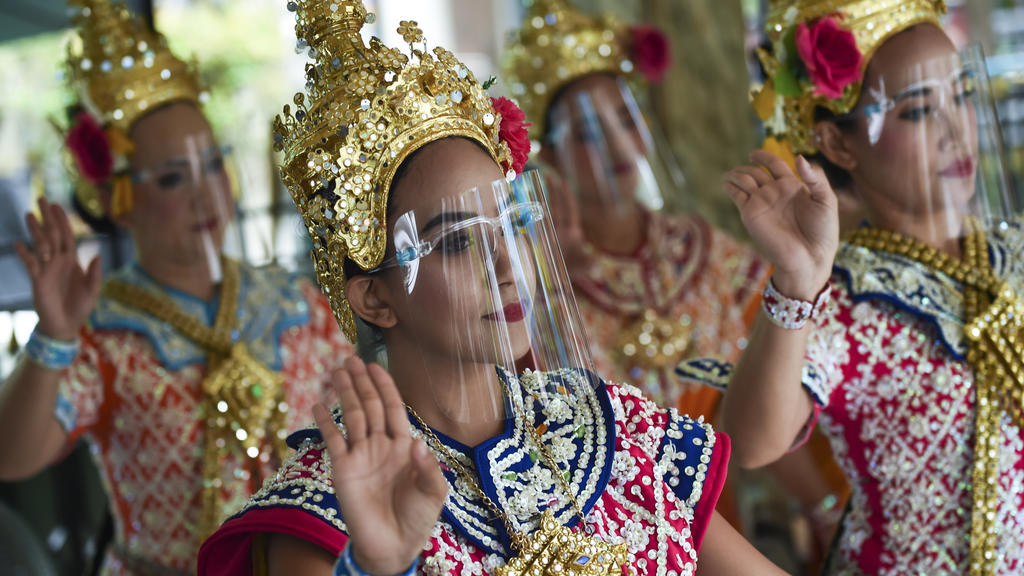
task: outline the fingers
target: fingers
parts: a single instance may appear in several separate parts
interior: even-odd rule
[[[316,403],[313,407],[313,413],[315,421],[327,448],[333,464],[337,465],[337,460],[344,457],[347,453],[347,443],[344,437],[341,433],[330,412],[322,403]]]
[[[64,251],[61,245],[61,234],[58,223],[59,217],[57,214],[58,207],[51,203],[40,197],[39,202],[39,206],[42,217],[42,229],[46,236],[53,257],[60,255]]]
[[[441,470],[437,460],[422,439],[416,439],[411,444],[410,449],[415,471],[415,481],[417,489],[422,492],[436,497],[440,499],[446,497],[449,486]]]
[[[46,264],[52,257],[53,253],[46,235],[39,221],[34,214],[26,214],[26,224],[32,238],[34,252],[40,264]]]
[[[363,440],[367,437],[366,417],[360,400],[347,369],[335,372],[333,382],[342,410],[343,418],[348,435],[348,442],[355,443]]]
[[[771,175],[761,168],[756,166],[740,166],[726,173],[728,180],[751,193],[753,193],[758,189],[772,184],[774,180]]]
[[[737,207],[742,207],[751,196],[750,193],[730,181],[723,178],[723,189]]]
[[[373,380],[368,373],[366,365],[357,357],[351,356],[345,360],[345,369],[349,372],[365,416],[367,434],[384,433],[386,428],[384,404]]]
[[[15,250],[25,266],[31,280],[35,281],[39,273],[40,265],[36,258],[24,243],[20,242],[15,242]]]
[[[52,211],[59,236],[58,250],[63,253],[74,250],[75,246],[75,242],[69,217],[62,207],[52,203]]]
[[[89,263],[86,270],[86,284],[88,289],[88,293],[91,300],[95,300],[99,295],[102,288],[102,265],[100,256],[96,254]]]
[[[380,395],[384,410],[384,416],[386,423],[386,430],[389,436],[395,439],[410,436],[409,420],[404,402],[391,377],[384,368],[377,364],[371,364],[367,369],[370,376],[373,380]]]
[[[807,186],[813,197],[818,198],[836,196],[823,170],[820,166],[812,166],[802,155],[797,158],[796,165],[799,176]]]
[[[794,176],[793,172],[784,160],[773,154],[764,150],[756,150],[750,156],[750,160],[755,163],[765,167],[776,180]]]

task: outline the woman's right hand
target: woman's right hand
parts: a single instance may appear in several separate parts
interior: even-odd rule
[[[101,268],[98,255],[84,269],[78,262],[76,246],[68,217],[61,207],[40,197],[39,206],[42,221],[33,214],[26,215],[26,223],[33,241],[32,249],[22,243],[16,243],[15,248],[26,268],[32,284],[34,306],[39,318],[38,328],[45,336],[62,341],[74,341],[95,305],[100,293],[101,281]]]
[[[372,574],[387,575],[405,572],[419,556],[439,518],[449,488],[437,461],[423,441],[412,438],[406,409],[392,378],[380,365],[372,364],[368,367],[356,357],[349,357],[334,379],[334,386],[339,398],[347,435],[342,434],[327,408],[321,404],[314,406],[314,415],[331,460],[335,493],[347,528],[353,558],[360,568]]]
[[[738,208],[744,225],[762,254],[774,267],[773,282],[785,296],[813,302],[829,279],[839,242],[838,200],[823,171],[813,167],[801,156],[796,163],[799,178],[781,158],[759,149],[750,155],[753,165],[739,167],[724,173],[724,188]]]

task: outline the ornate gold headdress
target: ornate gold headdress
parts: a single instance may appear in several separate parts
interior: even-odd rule
[[[344,260],[349,258],[366,271],[380,264],[386,249],[386,203],[395,171],[408,156],[429,143],[448,137],[464,137],[481,144],[514,178],[513,157],[507,143],[498,136],[503,118],[469,69],[441,46],[429,51],[417,23],[403,21],[398,31],[410,45],[413,58],[373,37],[367,47],[359,33],[364,23],[373,21],[360,0],[290,0],[287,8],[295,13],[298,46],[309,51],[316,61],[306,65],[307,94],[299,93],[273,123],[275,149],[283,151],[282,178],[304,220],[313,243],[312,255],[320,284],[344,333],[353,342],[357,341],[354,317],[345,295]]]
[[[110,0],[71,0],[79,8],[71,19],[78,32],[67,45],[66,78],[79,103],[92,119],[77,123],[69,132],[69,140],[78,141],[83,148],[109,146],[110,166],[92,166],[92,170],[82,162],[83,156],[95,158],[107,152],[94,150],[70,150],[77,160],[82,182],[76,183],[76,193],[83,206],[96,217],[103,213],[94,186],[125,167],[133,148],[127,135],[135,122],[149,110],[171,102],[181,101],[199,103],[203,96],[195,63],[188,64],[174,56],[162,35],[152,31],[142,22],[130,14],[123,5],[114,6]],[[115,206],[119,196],[130,195],[130,180],[123,176],[115,182]],[[93,124],[102,127],[105,135],[92,136],[96,129]]]
[[[758,54],[767,74],[767,82],[754,96],[753,103],[758,114],[767,125],[770,136],[789,145],[786,153],[816,153],[813,131],[815,107],[821,106],[839,115],[850,112],[858,100],[864,73],[876,49],[892,36],[916,24],[925,23],[939,24],[939,18],[947,10],[943,0],[773,0],[767,20],[767,32],[773,51],[759,50]],[[815,63],[805,62],[803,53],[808,50],[816,54]],[[800,49],[800,35],[808,35],[820,41],[807,40]],[[824,27],[826,33],[816,33],[816,27]]]
[[[568,84],[586,76],[603,73],[630,76],[639,73],[653,81],[657,81],[669,64],[668,45],[664,35],[652,28],[629,26],[608,14],[591,16],[574,8],[565,0],[532,0],[521,28],[511,37],[503,68],[513,95],[533,124],[530,136],[539,140],[546,132],[546,113],[554,97]]]
[[[104,125],[113,125],[127,135],[135,121],[149,109],[169,102],[182,100],[199,103],[201,91],[196,67],[177,58],[169,49],[163,36],[151,30],[122,5],[114,6],[110,0],[72,0],[80,8],[71,20],[78,33],[67,46],[67,76],[81,103]]]

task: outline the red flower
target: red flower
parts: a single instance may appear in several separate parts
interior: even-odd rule
[[[507,144],[511,153],[512,161],[510,168],[518,174],[523,172],[530,153],[530,144],[527,127],[532,125],[525,122],[525,116],[522,110],[512,101],[504,97],[491,98],[494,111],[502,116],[499,128],[499,139]]]
[[[76,118],[74,124],[66,135],[65,144],[71,153],[80,173],[85,180],[93,184],[104,182],[112,176],[114,167],[114,159],[107,136],[96,120],[89,114],[81,111]]]
[[[828,98],[833,99],[841,97],[846,87],[860,80],[862,56],[856,44],[856,39],[850,31],[842,29],[833,17],[825,17],[808,26],[806,22],[800,24],[794,34],[798,53],[815,87],[815,92]]]
[[[671,47],[667,36],[657,28],[646,26],[635,26],[630,29],[631,37],[631,47],[632,57],[641,75],[648,81],[654,83],[660,82],[671,64]]]

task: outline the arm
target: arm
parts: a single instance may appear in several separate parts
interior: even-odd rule
[[[742,468],[758,468],[773,462],[784,455],[792,446],[795,439],[812,414],[813,402],[810,395],[799,385],[810,326],[797,330],[787,330],[770,323],[762,310],[753,326],[748,347],[738,364],[723,400],[721,427],[733,439],[733,457]]]
[[[737,168],[725,174],[725,189],[739,209],[745,226],[761,252],[774,266],[773,281],[779,292],[788,297],[813,302],[828,280],[838,245],[838,200],[820,169],[814,169],[801,157],[797,163],[799,179],[780,158],[759,150],[750,157],[757,165]],[[811,414],[812,400],[800,385],[810,325],[794,331],[770,323],[762,310],[753,328],[749,345],[736,369],[724,399],[722,427],[732,438],[735,457],[742,467],[758,467],[775,461],[790,449],[799,431]]]
[[[60,372],[47,369],[29,360],[23,359],[0,390],[0,481],[15,481],[34,475],[56,459],[67,443],[68,436],[54,415]]]
[[[333,576],[336,558],[320,547],[308,541],[285,534],[273,534],[268,536],[267,545],[267,576],[291,576],[295,574],[302,574],[308,576]]]
[[[698,576],[729,576],[737,574],[776,576],[787,574],[760,553],[715,511],[710,523],[698,556],[697,571]]]
[[[40,319],[36,329],[39,333],[56,340],[70,342],[78,340],[80,330],[98,298],[101,278],[99,260],[95,259],[84,269],[78,264],[75,243],[68,218],[60,207],[40,198],[39,205],[42,221],[30,214],[25,218],[33,240],[33,250],[19,243],[16,249],[26,268],[32,283],[34,305]],[[36,473],[55,459],[67,442],[67,435],[54,415],[59,383],[62,371],[48,368],[24,358],[0,390],[0,479],[11,480],[23,478]]]

